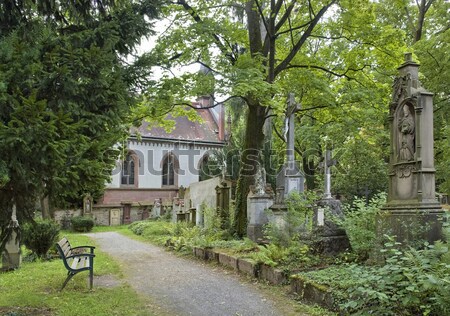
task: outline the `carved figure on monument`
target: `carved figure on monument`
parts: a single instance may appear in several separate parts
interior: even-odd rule
[[[265,193],[266,181],[266,173],[264,167],[261,166],[261,164],[257,164],[257,169],[255,177],[255,194],[262,195],[266,194]]]
[[[410,112],[409,106],[406,103],[403,107],[403,116],[400,117],[398,123],[398,128],[400,132],[399,137],[400,144],[399,155],[398,157],[400,161],[409,161],[414,159],[414,137],[415,127],[414,120]]]

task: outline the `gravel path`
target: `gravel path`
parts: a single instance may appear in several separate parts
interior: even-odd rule
[[[189,315],[204,316],[217,315],[223,316],[232,315],[283,315],[275,306],[274,302],[260,293],[256,287],[239,281],[239,277],[233,274],[225,274],[223,270],[197,261],[180,258],[155,246],[134,240],[115,232],[86,234],[95,240],[101,250],[109,254],[121,263],[124,267],[126,281],[138,292],[149,297],[170,315]]]

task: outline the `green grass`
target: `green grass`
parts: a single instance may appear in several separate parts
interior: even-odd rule
[[[146,310],[146,306],[143,300],[127,285],[122,282],[117,287],[97,287],[94,280],[94,289],[89,291],[88,278],[88,272],[82,272],[74,276],[63,291],[58,292],[66,277],[67,271],[59,258],[51,261],[24,262],[18,270],[11,272],[0,274],[0,307],[20,307],[50,308],[52,315],[108,315],[155,315],[150,311]],[[94,270],[94,276],[104,276],[111,275],[120,280],[122,276],[120,266],[104,253],[96,249],[95,253]],[[92,245],[93,243],[88,237],[63,231],[62,235],[67,236],[73,246],[82,245]]]

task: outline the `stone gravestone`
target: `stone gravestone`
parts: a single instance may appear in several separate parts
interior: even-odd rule
[[[249,195],[247,197],[247,237],[255,242],[263,238],[263,229],[264,225],[268,223],[266,211],[273,203],[273,198],[270,194],[266,193],[266,184],[265,177],[266,177],[264,169],[259,163],[257,168],[255,185],[251,186]]]
[[[9,270],[19,268],[21,263],[21,254],[19,241],[17,239],[17,231],[19,227],[19,224],[17,220],[16,211],[16,207],[14,203],[13,210],[10,223],[8,228],[12,229],[12,233],[10,239],[5,246],[5,253],[2,254],[2,270]]]
[[[433,139],[433,94],[425,90],[421,85],[418,79],[418,64],[412,61],[411,54],[406,54],[404,63],[398,68],[399,74],[394,83],[392,98],[389,111],[390,139],[389,187],[387,203],[377,219],[377,225],[378,233],[396,236],[398,241],[408,243],[422,238],[432,242],[441,238],[441,223],[439,219],[443,211],[435,196],[435,177]]]
[[[295,112],[299,109],[299,105],[295,101],[294,96],[291,92],[288,99],[287,120],[288,129],[287,127],[287,147],[286,154],[287,158],[285,163],[281,169],[277,176],[276,182],[277,188],[284,187],[284,196],[287,197],[289,193],[294,191],[299,193],[304,192],[304,176],[300,169],[295,161],[294,147],[295,141]]]

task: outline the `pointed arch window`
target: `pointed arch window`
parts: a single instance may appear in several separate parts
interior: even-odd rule
[[[176,176],[177,162],[175,157],[173,154],[169,154],[164,157],[162,165],[162,186],[172,186],[176,185]]]
[[[137,184],[136,173],[136,158],[132,153],[128,153],[124,161],[123,162],[122,170],[121,183],[123,185],[133,185],[133,186]]]

